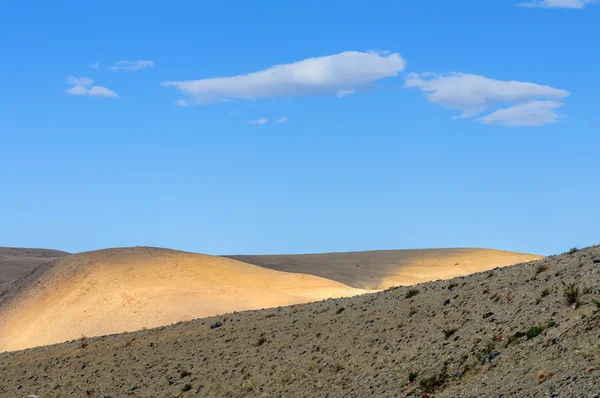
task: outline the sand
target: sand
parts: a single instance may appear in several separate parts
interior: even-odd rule
[[[129,248],[104,250],[73,255],[57,261],[35,275],[13,286],[6,300],[0,304],[0,351],[13,350],[61,342],[84,336],[94,336],[138,330],[228,312],[272,307],[320,300],[326,298],[363,294],[364,290],[352,288],[337,282],[309,275],[288,273],[267,269],[225,258],[153,248]]]
[[[240,255],[227,257],[272,269],[288,272],[301,272],[337,281],[353,287],[365,289],[384,289],[395,286],[415,284],[440,279],[447,279],[523,262],[540,259],[541,257],[536,255],[489,249],[452,248],[446,249],[391,250],[337,253],[290,255]]]

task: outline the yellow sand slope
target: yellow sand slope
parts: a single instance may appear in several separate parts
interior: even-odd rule
[[[540,259],[540,256],[499,250],[472,248],[445,248],[441,249],[424,249],[390,250],[293,255],[251,255],[227,256],[230,258],[284,272],[301,272],[337,281],[353,287],[365,289],[384,289],[394,286],[409,285],[442,279],[449,279],[491,269]]]
[[[338,282],[310,275],[288,273],[267,269],[226,258],[154,248],[129,248],[104,250],[68,256],[55,262],[33,280],[20,281],[21,286],[12,285],[12,296],[0,304],[0,352],[61,342],[85,336],[95,336],[160,326],[201,317],[236,311],[280,306],[364,293],[364,290],[351,288]]]

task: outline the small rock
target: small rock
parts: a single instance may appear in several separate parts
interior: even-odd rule
[[[216,322],[209,327],[212,329],[218,328],[222,326],[222,323],[218,321]]]
[[[485,356],[480,362],[481,365],[484,365],[489,362],[490,363],[494,361],[500,354],[499,352],[491,352]]]
[[[593,258],[592,261],[595,265],[596,264],[600,263],[600,258]]]
[[[443,302],[444,306],[451,304],[454,300],[453,298],[449,298],[451,299],[447,299]]]

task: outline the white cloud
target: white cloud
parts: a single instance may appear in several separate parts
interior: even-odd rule
[[[350,51],[333,55],[306,59],[293,63],[276,65],[261,71],[228,77],[222,77],[183,81],[170,81],[162,82],[163,86],[176,88],[184,94],[193,97],[195,102],[199,104],[213,103],[223,99],[240,99],[251,100],[259,98],[308,95],[329,92],[334,93],[347,87],[361,87],[383,78],[396,76],[406,67],[406,61],[397,53],[384,55],[376,52],[360,52]]]
[[[87,77],[83,77],[77,78],[73,76],[69,75],[66,80],[66,84],[74,86],[66,90],[67,93],[73,95],[84,95],[106,97],[119,98],[119,95],[115,92],[105,87],[95,85],[91,86],[94,82],[93,80]]]
[[[247,123],[251,124],[258,125],[263,125],[267,123],[268,123],[268,118],[263,117],[255,120],[251,120]]]
[[[97,62],[93,63],[95,64],[89,64],[88,67],[92,69],[98,69],[100,66],[101,65]]]
[[[144,60],[131,61],[125,60],[121,60],[115,65],[106,67],[108,70],[119,71],[137,71],[144,68],[151,68],[155,66],[154,61]]]
[[[587,6],[592,4],[597,3],[597,0],[534,0],[530,2],[522,2],[517,4],[518,6],[523,7],[553,8],[560,8],[581,9]]]
[[[541,98],[545,99],[560,100],[566,98],[570,93],[564,90],[528,82],[494,80],[483,76],[459,73],[454,73],[441,75],[429,73],[416,74],[412,73],[407,76],[405,87],[416,87],[426,93],[429,102],[462,112],[461,118],[473,117],[499,104],[506,103],[520,103]],[[531,120],[536,120],[537,115],[533,112]],[[533,111],[533,108],[524,108],[520,111],[529,110]]]
[[[488,115],[477,119],[484,123],[489,124],[498,124],[511,127],[518,126],[539,126],[557,123],[565,117],[553,111],[565,104],[555,101],[541,101],[535,100],[519,104],[503,109],[498,110]]]
[[[281,116],[277,121],[277,123],[285,123],[290,120],[289,119],[287,116]]]
[[[356,92],[356,90],[352,89],[341,89],[343,90],[339,90],[336,94],[337,97],[340,98],[349,95],[355,94]]]

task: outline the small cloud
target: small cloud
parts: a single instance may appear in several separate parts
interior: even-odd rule
[[[255,120],[251,120],[248,122],[249,124],[258,125],[263,125],[267,123],[268,123],[268,118],[265,118],[263,117]]]
[[[281,116],[277,121],[277,123],[285,123],[289,121],[289,118],[286,116]]]
[[[97,62],[96,62],[92,64],[89,64],[88,66],[89,68],[94,69],[98,69],[100,66],[101,65]]]
[[[430,103],[442,105],[447,108],[461,111],[461,115],[454,118],[471,118],[499,104],[507,103],[521,105],[509,108],[511,113],[520,112],[521,117],[525,117],[523,111],[531,110],[532,124],[537,122],[539,114],[533,110],[536,103],[539,106],[553,102],[532,100],[545,99],[562,100],[571,94],[567,91],[529,82],[509,81],[501,81],[477,75],[458,73],[443,74],[441,75],[428,73],[420,74],[412,73],[407,76],[405,87],[413,87],[418,88],[425,93]],[[502,110],[487,117],[477,119],[485,123],[493,121],[501,122],[494,117],[507,116]],[[529,107],[521,107],[531,100]]]
[[[105,87],[95,85],[91,86],[94,82],[93,80],[87,77],[83,77],[77,78],[71,75],[69,75],[66,80],[66,84],[74,86],[66,90],[67,93],[73,95],[85,95],[102,97],[106,97],[119,98],[119,95],[115,92]]]
[[[191,103],[189,101],[182,99],[180,99],[175,102],[175,104],[178,106],[183,107],[187,107],[191,106]]]
[[[355,94],[356,92],[356,90],[350,89],[345,89],[343,90],[339,90],[336,95],[339,98],[341,98],[345,96]]]
[[[117,71],[125,71],[129,72],[133,71],[137,71],[144,68],[151,68],[155,66],[154,61],[144,60],[131,61],[125,60],[121,60],[115,65],[106,67],[108,70]]]
[[[195,99],[195,103],[202,104],[214,103],[224,99],[235,99],[254,100],[259,98],[288,97],[340,92],[349,87],[363,87],[383,78],[396,77],[406,66],[406,61],[397,53],[387,53],[347,51],[338,54],[305,59],[294,63],[280,64],[255,72],[233,76],[184,81],[166,81],[161,84],[166,87],[172,87]]]
[[[550,8],[559,8],[578,9],[582,9],[589,5],[597,3],[597,0],[534,0],[530,2],[522,2],[517,4],[517,6],[524,7]]]
[[[508,108],[498,110],[488,115],[477,119],[486,124],[497,124],[510,127],[525,126],[535,127],[550,124],[558,123],[564,116],[556,113],[555,110],[565,105],[561,102],[553,101],[537,101],[535,100],[524,103],[515,105]]]

